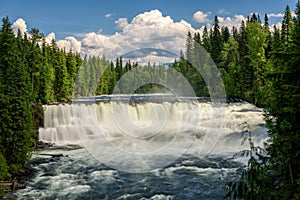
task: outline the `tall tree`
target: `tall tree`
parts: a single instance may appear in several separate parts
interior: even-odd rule
[[[291,34],[293,27],[293,22],[291,13],[290,8],[287,4],[285,11],[285,12],[282,23],[281,36],[282,49],[283,51],[287,49],[291,42]]]
[[[260,96],[261,94],[262,96],[260,88],[261,89],[263,85],[263,74],[264,68],[266,61],[265,54],[266,40],[267,34],[266,30],[262,27],[260,23],[256,22],[252,22],[254,23],[248,23],[246,27],[247,35],[247,42],[246,44],[248,48],[248,53],[247,57],[250,61],[249,65],[252,67],[253,71],[252,79],[253,87],[251,94],[254,98],[253,100],[255,104],[259,103]]]
[[[296,11],[295,25],[291,31],[287,31],[290,27],[285,25],[282,38],[285,45],[288,40],[291,40],[291,45],[285,46],[286,50],[284,52],[280,50],[275,55],[274,64],[276,67],[272,77],[272,88],[268,107],[268,125],[270,136],[272,139],[272,143],[268,149],[271,156],[271,168],[273,171],[272,178],[277,181],[273,181],[273,188],[277,188],[273,192],[274,196],[279,199],[298,199],[300,196],[300,175],[299,171],[300,165],[300,153],[299,149],[300,139],[300,127],[299,123],[300,109],[299,101],[300,93],[300,84],[298,74],[300,70],[300,45],[299,41],[300,37],[300,4],[298,0]],[[285,21],[289,21],[289,9],[287,6]]]
[[[217,16],[215,16],[214,23],[213,32],[212,32],[211,49],[211,56],[214,61],[217,65],[217,67],[219,63],[219,59],[220,53],[222,49],[222,38],[219,25],[219,21]]]
[[[226,26],[227,27],[222,27],[221,31],[222,39],[223,44],[224,43],[228,41],[230,36],[229,28]]]
[[[210,47],[210,43],[209,34],[206,26],[204,26],[204,28],[202,36],[202,44],[205,50],[209,52],[210,52],[211,48]]]
[[[1,75],[6,78],[2,79],[1,94],[1,107],[0,122],[1,142],[4,150],[3,154],[6,159],[6,162],[9,167],[9,174],[16,174],[22,165],[26,163],[30,157],[30,153],[32,150],[34,134],[33,127],[33,118],[32,111],[30,107],[31,96],[30,93],[31,87],[29,74],[26,70],[25,66],[21,59],[17,44],[17,40],[15,37],[8,18],[3,18],[3,25],[0,34],[0,49],[1,53],[0,58],[0,65]]]
[[[268,16],[269,15],[265,14],[264,21],[264,27],[267,32],[266,44],[265,51],[266,58],[269,59],[270,57],[270,53],[272,49],[272,37],[269,25],[269,21]]]

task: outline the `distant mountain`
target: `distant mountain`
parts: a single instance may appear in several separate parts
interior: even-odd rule
[[[145,58],[150,56],[161,57],[174,58],[178,58],[179,56],[178,54],[165,50],[161,49],[151,48],[141,48],[143,49],[139,49],[131,51],[122,55],[122,58],[129,59]]]

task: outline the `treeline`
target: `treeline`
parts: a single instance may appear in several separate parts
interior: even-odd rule
[[[186,47],[186,54],[176,61],[174,65],[175,69],[181,72],[185,76],[200,95],[209,95],[207,92],[206,84],[202,79],[201,75],[197,74],[192,64],[197,63],[197,59],[205,59],[204,55],[199,55],[194,51],[199,49],[195,45],[201,45],[209,54],[221,73],[224,82],[227,98],[238,98],[243,99],[261,106],[266,106],[266,94],[270,93],[272,80],[268,76],[277,69],[277,64],[273,64],[278,58],[278,53],[284,53],[290,45],[298,41],[292,41],[292,31],[296,23],[296,18],[293,19],[289,8],[287,5],[281,28],[274,26],[271,32],[267,15],[264,16],[264,23],[263,25],[259,15],[254,14],[245,21],[242,21],[240,28],[232,27],[220,27],[218,17],[215,17],[213,27],[208,30],[205,26],[202,36],[196,32],[193,36],[189,31]]]
[[[15,36],[8,18],[4,18],[2,26],[0,30],[0,123],[0,180],[12,178],[29,159],[35,144],[35,140],[37,136],[36,129],[38,125],[36,121],[41,117],[38,116],[42,113],[41,105],[46,104],[53,101],[66,102],[73,96],[75,79],[78,69],[82,62],[80,56],[71,52],[67,53],[58,48],[54,40],[51,44],[47,44],[43,35],[35,28],[30,31],[30,36],[19,31],[17,36]]]
[[[248,163],[248,167],[244,172],[239,182],[231,185],[229,197],[236,199],[300,199],[300,152],[299,148],[300,142],[300,125],[299,121],[300,113],[300,81],[299,77],[300,67],[300,2],[296,4],[295,17],[292,16],[289,6],[286,7],[281,28],[274,26],[271,32],[266,14],[264,18],[264,25],[261,21],[259,15],[253,14],[245,23],[244,21],[239,29],[232,27],[232,34],[228,34],[230,30],[226,27],[220,28],[218,24],[218,18],[215,17],[213,28],[208,31],[205,27],[202,37],[197,33],[192,38],[203,46],[211,55],[223,77],[226,90],[227,97],[234,97],[243,99],[265,108],[265,113],[270,140],[265,144],[266,150],[265,154],[258,148],[250,144],[251,158]],[[177,64],[183,69],[189,66],[189,62],[185,62],[182,58]],[[190,52],[194,48],[187,45],[187,58]],[[251,134],[248,140],[251,142]],[[190,33],[187,37],[192,37]]]
[[[299,76],[300,72],[300,4],[298,0],[294,18],[288,6],[286,7],[281,27],[274,26],[270,28],[267,15],[264,16],[263,24],[259,15],[254,14],[241,24],[241,28],[229,27],[219,27],[218,16],[215,17],[213,27],[209,30],[205,27],[202,35],[188,33],[186,48],[186,54],[174,63],[173,67],[186,77],[199,96],[209,95],[207,88],[207,84],[202,76],[208,77],[212,75],[207,67],[207,56],[196,46],[201,45],[209,54],[215,63],[223,79],[226,91],[227,98],[236,98],[248,101],[265,108],[265,113],[270,139],[265,145],[266,149],[265,154],[251,142],[251,133],[249,137],[251,157],[248,163],[248,167],[243,173],[239,182],[231,183],[228,197],[235,199],[300,199],[300,125],[299,121],[300,113],[300,80]],[[204,73],[200,75],[193,66],[198,64],[202,65]]]
[[[294,18],[288,6],[286,7],[281,29],[275,26],[270,30],[267,14],[263,25],[259,15],[254,14],[241,24],[241,28],[231,27],[220,27],[218,17],[214,18],[214,26],[208,30],[206,26],[202,35],[188,33],[185,54],[181,53],[181,57],[170,66],[156,65],[141,66],[137,63],[123,62],[123,58],[118,58],[115,63],[109,61],[104,57],[86,57],[82,60],[79,55],[59,49],[54,40],[50,45],[46,42],[44,36],[36,29],[31,29],[30,36],[19,32],[15,37],[8,18],[3,19],[3,23],[0,33],[0,165],[0,180],[14,176],[30,157],[36,134],[34,130],[35,125],[34,118],[36,105],[40,105],[55,101],[62,102],[67,102],[74,96],[86,96],[116,93],[135,93],[166,92],[171,86],[186,95],[191,95],[185,92],[187,83],[182,80],[181,75],[185,78],[193,88],[197,96],[209,96],[208,88],[203,76],[211,78],[213,71],[209,70],[208,59],[207,55],[199,52],[195,45],[200,45],[207,51],[219,70],[224,81],[227,97],[243,99],[265,108],[270,138],[270,143],[266,146],[267,155],[260,155],[261,160],[254,161],[255,165],[251,165],[244,174],[248,175],[232,188],[233,197],[249,199],[295,199],[300,198],[300,153],[299,149],[300,141],[299,112],[300,82],[298,77],[300,65],[300,5],[298,2]],[[205,65],[202,74],[198,73],[193,64]]]
[[[164,87],[167,83],[167,77],[172,77],[169,69],[162,65],[150,64],[142,66],[137,63],[131,63],[129,60],[124,63],[122,57],[116,59],[115,65],[112,61],[106,60],[105,56],[99,57],[92,56],[94,57],[85,57],[83,60],[83,65],[79,70],[78,75],[76,79],[75,90],[75,96],[77,97],[98,95],[109,94],[123,94],[142,93],[146,93],[165,92],[167,89]]]

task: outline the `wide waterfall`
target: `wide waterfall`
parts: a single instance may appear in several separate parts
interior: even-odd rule
[[[160,146],[166,145],[172,141],[177,144],[183,142],[183,147],[204,153],[216,153],[233,152],[242,148],[240,134],[242,130],[242,124],[246,122],[253,133],[253,137],[259,140],[265,137],[265,134],[254,134],[259,130],[263,129],[264,125],[262,110],[249,103],[240,103],[224,104],[196,102],[163,102],[159,103],[145,102],[136,103],[116,102],[111,102],[103,102],[88,104],[74,104],[48,105],[44,106],[45,111],[44,120],[44,128],[40,128],[39,135],[40,140],[53,143],[57,145],[70,145],[74,144],[86,146],[92,140],[106,140],[122,149],[126,151],[144,153],[142,152],[154,151]]]
[[[256,146],[262,146],[267,137],[262,110],[247,102],[231,103],[231,104],[182,100],[178,101],[143,101],[127,102],[120,99],[116,101],[105,101],[96,102],[89,99],[71,104],[49,105],[44,105],[44,127],[39,130],[39,139],[56,144],[52,147],[36,151],[29,164],[36,171],[35,175],[26,182],[27,187],[12,194],[10,198],[19,199],[139,199],[145,200],[164,199],[223,199],[226,192],[226,184],[239,178],[247,162],[247,157],[238,158],[233,155],[241,150],[249,149],[249,143],[245,142],[242,146],[243,139],[241,132],[247,130],[251,132],[251,137]],[[46,155],[64,154],[64,157],[50,157]],[[245,133],[243,137],[249,137]]]

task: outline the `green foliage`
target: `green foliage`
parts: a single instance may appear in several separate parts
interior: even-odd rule
[[[296,8],[294,20],[288,6],[286,7],[281,30],[274,25],[274,32],[270,32],[268,18],[266,14],[264,25],[261,24],[259,15],[253,14],[246,22],[242,22],[240,29],[233,27],[231,35],[228,27],[220,27],[217,15],[214,21],[214,26],[208,31],[206,26],[201,37],[199,33],[188,33],[186,44],[186,54],[181,53],[181,57],[168,67],[157,65],[140,66],[136,63],[124,62],[122,58],[117,58],[116,63],[108,61],[105,57],[85,57],[83,62],[79,54],[68,53],[58,48],[54,39],[50,45],[46,43],[44,36],[35,28],[30,31],[31,37],[18,33],[17,38],[13,33],[8,18],[4,18],[2,27],[0,31],[0,173],[0,179],[6,179],[15,174],[19,169],[29,159],[35,137],[32,105],[46,104],[54,101],[67,102],[74,96],[90,96],[95,94],[166,92],[166,88],[161,86],[172,82],[176,84],[178,88],[183,88],[174,70],[183,75],[193,88],[197,96],[209,96],[207,84],[201,75],[205,76],[208,80],[212,75],[207,62],[209,58],[194,45],[202,45],[216,63],[222,75],[228,97],[243,99],[265,108],[267,124],[271,143],[266,146],[267,156],[262,156],[254,145],[250,133],[244,129],[244,135],[249,134],[245,141],[249,142],[249,149],[239,153],[250,157],[247,167],[244,171],[239,182],[230,184],[231,192],[228,196],[232,198],[257,199],[295,199],[300,198],[300,153],[299,149],[300,141],[300,127],[299,123],[300,111],[299,99],[300,95],[300,83],[298,75],[300,70],[300,3],[298,2]],[[202,75],[197,72],[192,63],[202,67]]]
[[[32,110],[29,105],[32,98],[30,94],[31,86],[30,78],[24,62],[22,62],[17,43],[17,39],[14,35],[9,22],[8,18],[3,19],[3,24],[0,35],[0,47],[1,53],[0,62],[1,78],[3,78],[1,82],[1,107],[0,124],[1,140],[2,154],[5,158],[9,173],[12,174],[16,174],[22,165],[26,163],[30,157],[30,153],[32,149],[34,132],[33,131],[33,121]]]
[[[300,70],[300,3],[298,2],[296,8],[296,18],[292,20],[291,13],[288,6],[286,7],[282,30],[275,28],[272,35],[265,26],[263,30],[254,15],[245,29],[246,33],[246,40],[247,54],[243,55],[249,60],[249,65],[252,69],[253,84],[249,89],[251,96],[253,95],[252,101],[264,105],[266,112],[266,119],[270,139],[269,143],[265,145],[267,153],[266,157],[261,156],[253,149],[254,145],[252,144],[250,149],[251,155],[247,167],[244,171],[239,182],[235,183],[231,183],[228,197],[236,199],[299,199],[300,190],[299,183],[300,175],[299,171],[300,167],[300,153],[299,149],[300,141],[300,127],[299,123],[300,111],[299,96],[300,98],[300,83],[298,74]],[[232,77],[228,72],[224,72],[224,76],[229,75],[229,81]],[[226,44],[222,49],[226,52]]]
[[[255,146],[252,140],[252,134],[249,130],[249,126],[246,121],[242,125],[242,145],[247,141],[249,145],[249,149],[246,149],[237,153],[233,156],[234,158],[239,157],[249,157],[248,163],[246,168],[242,172],[242,174],[238,182],[230,182],[227,186],[228,193],[227,191],[226,197],[232,199],[271,199],[269,184],[270,184],[269,173],[267,163],[269,157],[266,154],[265,150],[259,147]]]
[[[51,47],[46,43],[44,36],[35,28],[30,31],[31,36],[30,39],[19,31],[17,36],[15,36],[8,18],[7,17],[2,20],[3,24],[0,30],[0,118],[0,180],[9,178],[16,175],[20,169],[30,159],[33,149],[35,140],[37,137],[36,130],[39,124],[35,121],[42,121],[41,110],[41,103],[45,104],[54,101],[67,101],[72,97],[74,85],[74,80],[77,74],[78,67],[81,63],[80,57],[70,52],[67,54],[57,48],[54,40]]]
[[[5,157],[2,155],[2,151],[0,154],[0,180],[5,180],[9,178],[10,178],[10,174],[8,172],[8,166],[7,166]],[[1,193],[0,196],[1,198]]]
[[[219,25],[218,17],[216,16],[215,15],[213,30],[211,40],[211,56],[214,61],[218,67],[219,61],[219,59],[220,53],[222,49],[222,38]]]

